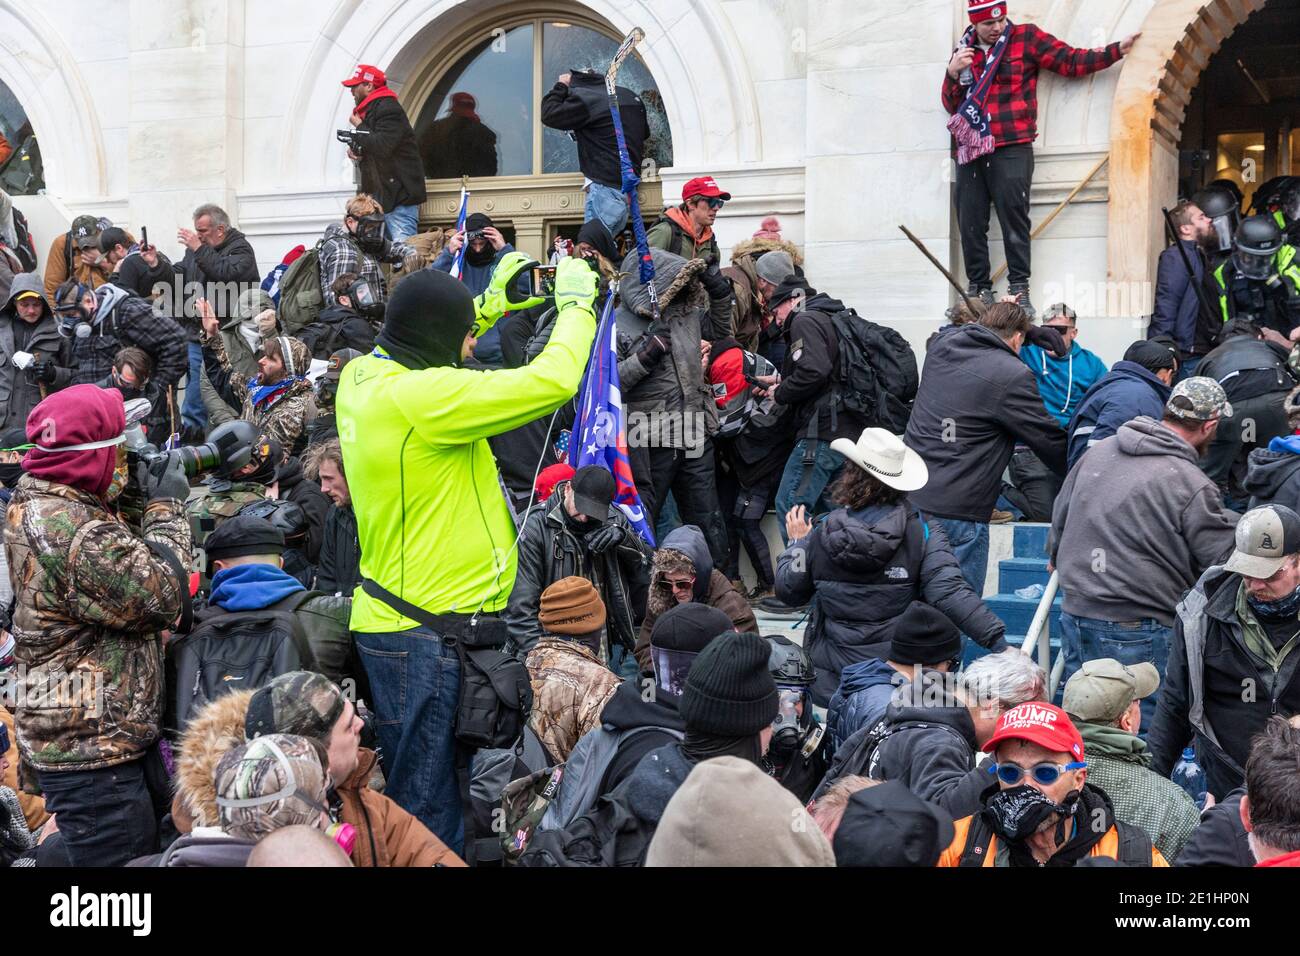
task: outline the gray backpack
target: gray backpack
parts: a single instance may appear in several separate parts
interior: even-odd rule
[[[558,792],[554,797],[537,829],[541,831],[563,829],[595,805],[602,792],[608,768],[624,742],[643,733],[657,731],[667,734],[680,741],[685,736],[682,732],[667,727],[648,726],[619,731],[609,731],[602,726],[589,732],[578,741],[565,764]]]

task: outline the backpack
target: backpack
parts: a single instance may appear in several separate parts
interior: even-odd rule
[[[23,272],[31,272],[37,269],[37,254],[26,217],[15,206],[12,210],[12,216],[17,243],[12,249],[21,263]]]
[[[296,337],[307,345],[313,358],[327,361],[335,352],[345,349],[351,349],[367,354],[374,349],[374,331],[364,318],[358,316],[341,322],[317,320],[300,330]]]
[[[606,792],[606,780],[609,768],[624,742],[643,733],[655,731],[666,734],[680,741],[685,735],[680,731],[665,727],[647,726],[618,731],[611,731],[602,726],[587,733],[578,741],[564,766],[566,775],[556,794],[552,795],[545,812],[537,826],[537,830],[555,830],[567,828],[580,816],[593,808],[601,795]]]
[[[301,591],[263,609],[227,613],[213,607],[199,615],[199,622],[191,632],[169,643],[167,653],[169,676],[168,685],[173,690],[167,729],[178,733],[184,730],[193,714],[206,703],[237,690],[257,690],[276,676],[296,670],[319,670],[303,628],[293,612],[308,600],[320,596],[320,592]]]
[[[906,429],[919,386],[918,364],[912,347],[897,330],[863,319],[852,308],[830,315],[836,335],[839,352],[833,395],[837,408],[855,412],[871,427],[883,427],[900,436]]]
[[[324,305],[324,296],[321,284],[319,266],[320,251],[324,242],[323,238],[296,259],[280,276],[278,313],[280,322],[286,335],[294,336],[302,329],[316,321]]]
[[[906,720],[891,724],[887,714],[868,729],[861,730],[849,736],[836,751],[830,767],[813,795],[813,800],[819,799],[834,783],[843,777],[857,775],[874,779],[879,765],[879,747],[885,740],[902,730],[917,728],[942,727],[956,736],[960,736],[954,729],[944,724],[937,724],[916,720]]]

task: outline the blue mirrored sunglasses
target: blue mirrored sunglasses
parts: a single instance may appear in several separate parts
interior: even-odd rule
[[[1028,769],[1009,763],[989,765],[988,772],[997,776],[998,780],[1010,786],[1018,785],[1026,774],[1031,774],[1036,782],[1045,786],[1054,785],[1064,771],[1083,769],[1087,766],[1086,762],[1078,761],[1061,765],[1045,762]]]

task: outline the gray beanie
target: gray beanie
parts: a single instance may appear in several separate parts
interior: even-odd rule
[[[772,250],[759,257],[755,263],[755,269],[758,276],[773,285],[779,285],[787,278],[795,274],[794,264],[789,254],[781,250]]]

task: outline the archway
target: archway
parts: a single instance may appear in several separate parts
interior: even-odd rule
[[[1108,281],[1131,288],[1153,289],[1155,265],[1163,243],[1162,206],[1171,206],[1178,192],[1179,146],[1191,96],[1212,56],[1242,23],[1266,4],[1264,0],[1158,0],[1142,24],[1142,39],[1123,63],[1111,110],[1110,190],[1108,214]]]

